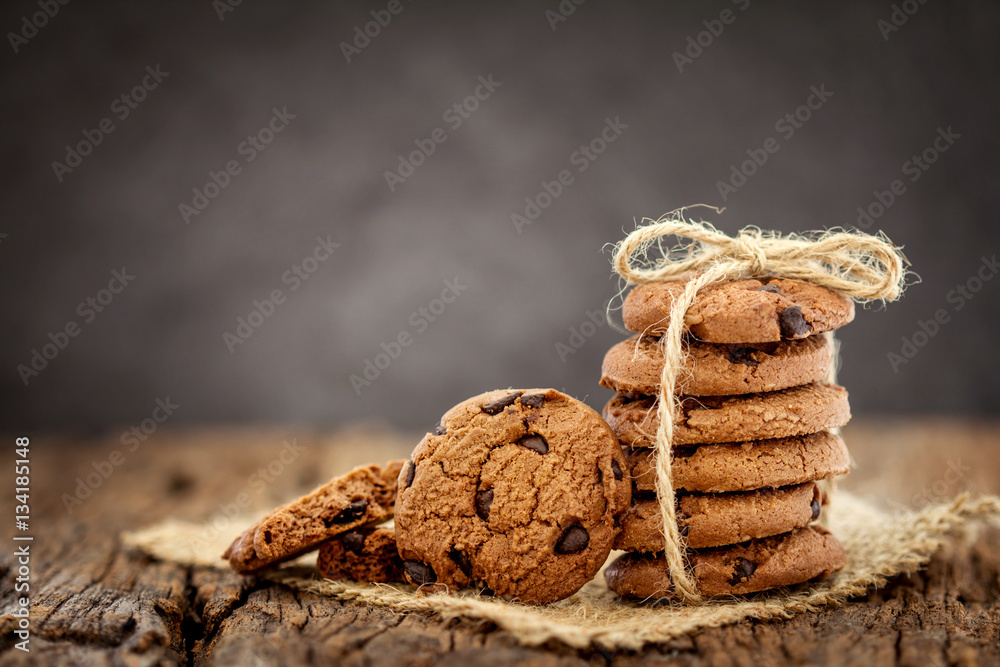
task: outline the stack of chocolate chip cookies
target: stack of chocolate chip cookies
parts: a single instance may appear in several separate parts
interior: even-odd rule
[[[848,472],[849,458],[844,443],[834,430],[850,420],[847,391],[825,381],[834,355],[833,343],[824,334],[853,320],[854,302],[820,286],[778,277],[718,283],[701,291],[685,318],[687,356],[677,378],[682,411],[675,417],[672,468],[679,528],[690,550],[688,557],[700,593],[707,596],[751,593],[805,581],[843,568],[846,556],[838,540],[817,524],[825,498],[815,482]],[[663,552],[662,520],[656,495],[655,435],[658,425],[657,400],[664,363],[659,340],[669,324],[671,305],[686,285],[681,279],[639,285],[630,292],[622,308],[625,327],[639,334],[612,347],[604,359],[601,384],[618,392],[605,407],[604,416],[624,447],[633,486],[633,504],[623,516],[614,547],[629,552],[612,563],[604,573],[609,586],[623,596],[642,599],[671,598],[672,590]]]

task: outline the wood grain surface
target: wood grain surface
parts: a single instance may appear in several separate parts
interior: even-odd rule
[[[196,521],[225,521],[272,507],[357,464],[406,456],[418,439],[375,426],[362,425],[327,434],[296,428],[213,429],[157,433],[131,451],[120,442],[120,435],[32,437],[32,652],[15,650],[14,581],[12,492],[4,493],[0,515],[8,518],[0,531],[0,665],[40,664],[217,665],[326,664],[367,665],[575,664],[786,665],[801,664],[1000,665],[1000,531],[985,527],[970,544],[957,542],[938,553],[926,570],[839,608],[774,622],[746,622],[632,652],[577,651],[557,644],[525,648],[491,624],[392,612],[328,599],[216,570],[159,563],[120,546],[119,531],[142,527],[170,516]],[[871,419],[854,421],[844,432],[857,465],[842,485],[889,508],[918,507],[968,489],[974,493],[1000,493],[1000,424],[940,419]],[[90,494],[69,512],[64,494],[77,494],[78,482],[110,460],[113,449],[122,452],[122,459]]]

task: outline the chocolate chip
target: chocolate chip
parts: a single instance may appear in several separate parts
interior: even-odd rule
[[[424,563],[413,560],[406,560],[403,565],[405,573],[411,582],[416,585],[421,585],[433,583],[437,581],[437,577],[432,567]]]
[[[501,398],[495,400],[482,406],[482,411],[490,415],[496,415],[512,404],[524,393],[519,391],[507,395]]]
[[[531,408],[540,408],[544,402],[545,398],[544,394],[532,394],[523,396],[520,398],[520,402],[524,405]]]
[[[456,564],[466,577],[471,577],[472,567],[470,560],[466,554],[456,549],[452,549],[449,554],[452,561]]]
[[[615,479],[619,481],[623,480],[623,472],[620,466],[616,460],[612,459],[611,466],[613,473]]]
[[[589,543],[589,534],[582,526],[574,525],[565,529],[556,544],[555,549],[555,553],[563,555],[577,553],[585,549]]]
[[[489,521],[490,508],[493,501],[494,493],[493,488],[488,489],[477,492],[475,499],[476,513],[483,521]]]
[[[438,436],[445,435],[447,432],[446,427],[444,426],[442,421],[436,426],[434,430],[434,434]]]
[[[753,575],[759,564],[744,558],[739,558],[734,566],[734,574],[728,583],[735,585],[746,581]]]
[[[368,502],[366,499],[354,500],[332,520],[337,524],[347,524],[362,518],[365,514],[368,506]]]
[[[359,531],[349,531],[340,536],[340,539],[345,548],[350,551],[357,554],[361,554],[363,550],[365,541],[365,536]]]
[[[407,472],[403,488],[405,489],[409,488],[412,484],[414,480],[416,466],[411,459],[408,463]]]
[[[780,295],[784,295],[780,288],[776,285],[771,284],[767,284],[760,287],[754,291],[761,291],[768,292]]]
[[[753,353],[757,351],[754,347],[738,347],[734,345],[729,347],[729,361],[734,364],[741,363],[750,367],[756,367],[760,363],[753,357]]]
[[[781,333],[784,338],[800,338],[805,336],[813,331],[813,327],[805,320],[800,306],[790,306],[780,313],[778,317]]]
[[[811,503],[811,509],[812,513],[811,520],[814,520],[818,519],[821,513],[821,504],[818,499],[814,499]]]
[[[547,441],[541,435],[535,434],[529,434],[518,439],[517,444],[543,455],[548,453],[549,449]]]

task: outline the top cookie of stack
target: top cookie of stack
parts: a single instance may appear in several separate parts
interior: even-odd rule
[[[813,482],[847,472],[850,461],[842,439],[826,430],[844,425],[850,416],[845,389],[825,382],[835,349],[823,334],[850,322],[854,316],[854,302],[826,288],[800,281],[775,276],[717,283],[702,290],[685,316],[686,351],[677,382],[677,393],[683,395],[674,426],[672,480],[677,493],[679,530],[692,550],[688,555],[702,595],[742,594],[800,582],[841,568],[844,560],[843,547],[823,529],[808,525],[818,518],[823,497]],[[633,507],[626,513],[616,547],[632,552],[610,566],[605,576],[613,589],[629,597],[670,597],[672,590],[660,553],[664,547],[655,489],[655,435],[658,425],[656,405],[664,363],[659,337],[669,326],[671,305],[687,284],[686,277],[636,286],[623,303],[624,326],[639,334],[611,348],[604,359],[601,384],[618,392],[606,406],[604,416],[624,445],[633,481]]]
[[[852,301],[826,288],[809,283],[777,277],[764,277],[726,282],[706,287],[686,314],[685,326],[697,339],[712,343],[759,343],[801,339],[811,335],[834,330],[852,321],[854,317],[854,305]],[[630,293],[623,306],[623,318],[626,329],[641,334],[663,335],[669,324],[669,312],[674,299],[685,288],[686,278],[637,285]]]

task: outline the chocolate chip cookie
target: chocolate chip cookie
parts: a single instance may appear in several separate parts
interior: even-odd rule
[[[728,492],[787,486],[846,474],[851,466],[847,448],[842,438],[827,431],[816,433],[802,436],[735,443],[707,444],[675,448],[671,467],[673,487],[678,491],[699,492]],[[624,447],[633,486],[633,493],[655,491],[656,449]]]
[[[731,395],[773,391],[822,380],[826,376],[834,351],[825,336],[811,336],[805,339],[765,343],[730,344],[726,345],[690,341],[688,352],[678,376],[677,393],[699,396],[708,395]],[[616,391],[655,395],[659,393],[664,362],[660,339],[649,336],[635,336],[617,344],[608,351],[604,359],[600,384]]]
[[[396,496],[397,480],[404,461],[391,461],[384,468],[377,465],[362,466],[334,479],[297,500],[277,508],[245,532],[232,543],[223,556],[237,572],[248,573],[293,558],[317,547],[320,542],[360,526],[384,522],[392,517]]]
[[[800,338],[836,329],[852,321],[854,317],[854,302],[826,288],[805,282],[777,277],[764,277],[759,279],[738,280],[711,285],[702,290],[684,318],[686,329],[701,340],[714,343],[758,343]],[[623,305],[622,316],[626,328],[637,333],[663,335],[669,324],[669,312],[675,297],[684,290],[686,278],[637,285],[627,296]]]
[[[773,392],[735,396],[683,397],[681,404],[681,413],[675,416],[674,445],[736,442],[757,439],[779,438],[803,435],[846,424],[851,419],[847,392],[843,387],[825,383],[814,383]],[[655,397],[618,393],[605,406],[604,417],[625,446],[653,448],[658,425],[658,413]]]
[[[321,544],[319,550],[317,568],[327,578],[337,580],[349,579],[365,582],[403,582],[403,564],[397,550],[394,529],[382,527],[362,527],[341,534]]]
[[[780,535],[754,540],[742,544],[691,552],[689,557],[700,594],[707,596],[718,596],[746,594],[801,583],[842,569],[846,562],[846,553],[838,540],[821,527],[811,526]],[[660,555],[628,553],[615,560],[605,571],[605,578],[609,587],[623,597],[647,600],[671,598],[673,593],[665,560]]]
[[[630,505],[631,484],[625,473],[625,460],[620,445],[604,420],[588,406],[553,389],[497,390],[467,400],[446,412],[438,426],[421,441],[400,474],[396,516],[396,536],[406,578],[415,585],[436,583],[456,587],[483,584],[500,595],[527,603],[547,603],[570,596],[596,575],[609,553],[617,530],[616,520]]]
[[[689,548],[705,548],[733,544],[784,533],[805,526],[819,518],[821,511],[821,493],[814,483],[807,483],[796,486],[725,494],[681,494],[677,499],[678,526]],[[656,497],[647,493],[633,500],[633,504],[622,518],[622,529],[613,545],[615,549],[648,553],[664,551],[664,541],[659,503]]]

